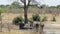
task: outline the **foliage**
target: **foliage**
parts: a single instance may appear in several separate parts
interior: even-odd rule
[[[1,8],[5,7],[5,5],[0,5],[0,9]]]
[[[19,2],[15,1],[11,4],[13,8],[19,8],[20,7]]]
[[[33,14],[32,17],[33,21],[40,21],[40,17],[39,14]]]
[[[19,22],[23,22],[23,20],[24,20],[22,16],[18,16],[20,17],[15,17],[13,20],[13,24],[18,24]]]
[[[56,18],[54,17],[53,16],[52,21],[56,21]]]
[[[47,16],[43,17],[42,22],[47,21],[47,17],[45,17]]]
[[[60,5],[57,5],[57,8],[60,8]]]
[[[56,6],[51,6],[48,8],[56,8]]]
[[[3,11],[2,7],[1,9],[0,7],[0,16]]]

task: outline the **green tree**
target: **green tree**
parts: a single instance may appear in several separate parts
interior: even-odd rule
[[[55,16],[54,18],[53,16],[52,21],[55,22],[56,20]]]
[[[60,5],[57,5],[57,8],[60,8]]]
[[[45,17],[47,16],[43,17],[42,22],[47,21],[47,17]]]
[[[6,7],[4,5],[0,5],[0,8]]]
[[[22,16],[17,16],[19,17],[15,17],[13,20],[13,24],[18,25],[20,23],[18,22],[23,22],[24,20]]]
[[[56,8],[56,6],[51,6],[48,8]]]
[[[15,1],[10,5],[14,8],[19,8],[20,7],[19,3],[20,4],[19,2]]]
[[[33,21],[40,21],[40,17],[39,14],[33,14],[32,17]]]

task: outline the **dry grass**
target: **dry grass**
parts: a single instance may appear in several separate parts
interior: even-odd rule
[[[40,15],[42,19],[44,16],[48,16],[47,17],[49,21],[45,22],[45,27],[48,28],[55,28],[57,27],[51,25],[52,23],[56,24],[60,24],[60,15],[58,16],[56,16],[56,20],[58,20],[56,22],[52,22],[50,21],[52,17],[52,15],[50,14],[44,14],[46,15],[40,14],[42,15]],[[19,30],[14,30],[8,31],[7,29],[3,29],[3,32],[0,32],[0,34],[38,34],[34,31],[29,31],[25,30],[27,31]],[[2,19],[3,24],[6,23],[12,23],[13,18],[20,15],[23,16],[25,15],[21,14],[16,14],[8,13],[10,14],[6,13],[3,13],[2,15],[3,21]],[[28,14],[28,18],[30,18],[32,15],[33,14]],[[58,27],[57,28],[60,28],[60,26]]]
[[[7,28],[3,28],[2,31],[1,33],[0,31],[0,34],[38,34],[34,31],[30,31],[24,30],[25,31],[21,30],[15,30],[11,29],[11,32],[10,30],[9,32]],[[6,13],[3,13],[2,16],[2,23],[4,24],[8,23],[12,23],[13,18],[16,18],[14,17],[21,15],[19,16],[23,16],[23,14],[16,14],[8,13],[10,14]],[[30,18],[32,14],[27,15],[30,17],[28,18]]]

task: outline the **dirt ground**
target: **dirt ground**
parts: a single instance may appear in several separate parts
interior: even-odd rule
[[[38,34],[40,32],[36,32],[35,30],[15,30],[11,29],[10,32],[8,29],[4,28],[3,28],[1,33],[0,31],[0,34]]]

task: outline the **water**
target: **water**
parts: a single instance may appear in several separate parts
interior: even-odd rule
[[[60,29],[44,29],[43,32],[44,30],[44,34],[60,34]],[[26,32],[35,33],[35,30],[22,30]]]
[[[44,33],[49,34],[60,34],[60,29],[53,29],[55,30],[51,29],[53,30],[49,29],[44,29]]]

